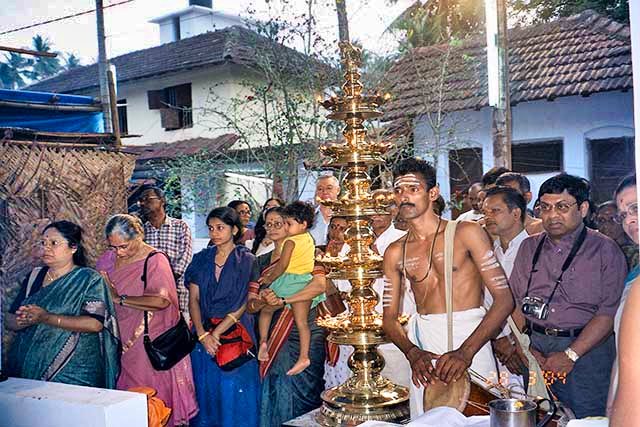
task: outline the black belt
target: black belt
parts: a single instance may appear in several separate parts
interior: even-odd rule
[[[525,333],[530,336],[532,331],[543,334],[548,336],[567,337],[577,337],[582,332],[584,328],[566,329],[555,328],[545,327],[532,322],[526,319]]]

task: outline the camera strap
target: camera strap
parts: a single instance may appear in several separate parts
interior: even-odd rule
[[[563,263],[559,277],[555,280],[555,285],[546,304],[550,304],[557,289],[562,280],[563,275],[569,267],[583,243],[586,237],[587,231],[587,227],[583,225],[583,229],[574,243],[568,256]],[[532,260],[532,265],[528,280],[525,296],[528,296],[529,291],[531,284],[533,272],[537,272],[536,267],[542,248],[547,236],[545,235],[541,240],[537,247]]]

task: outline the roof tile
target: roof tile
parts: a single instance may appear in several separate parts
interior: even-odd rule
[[[628,90],[632,87],[631,50],[628,27],[589,10],[573,16],[529,27],[509,29],[510,49],[510,85],[511,103],[516,103],[544,99],[552,100],[562,96],[587,95],[598,92],[617,90]],[[439,45],[416,48],[394,64],[385,77],[393,99],[384,106],[383,121],[390,121],[412,117],[437,108],[436,89],[439,85],[439,75],[448,46]],[[488,106],[486,75],[487,75],[485,37],[479,36],[465,41],[461,46],[452,47],[449,61],[442,108],[448,111]]]

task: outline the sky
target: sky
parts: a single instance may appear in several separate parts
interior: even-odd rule
[[[151,19],[186,7],[189,0],[135,0],[130,3],[115,6],[105,10],[105,20],[107,55],[111,57],[158,45],[160,40],[158,26],[147,22]],[[97,56],[96,15],[92,13],[57,22],[6,34],[0,36],[0,45],[15,47],[29,47],[33,36],[39,34],[47,37],[53,45],[53,50],[74,54],[80,58],[83,64],[94,63]],[[346,0],[348,12],[351,39],[360,41],[365,48],[381,54],[392,50],[395,45],[391,36],[381,38],[386,27],[407,7],[416,0]],[[95,0],[4,0],[0,20],[0,32],[95,8]],[[279,13],[291,16],[306,13],[306,0],[289,0],[287,6],[280,0],[213,0],[213,10],[249,18],[248,10],[255,9],[255,18],[264,19]],[[316,0],[314,9],[320,33],[327,41],[336,39],[338,34],[334,0]],[[123,0],[104,0],[104,6]]]

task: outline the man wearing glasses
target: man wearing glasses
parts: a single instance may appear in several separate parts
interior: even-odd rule
[[[157,187],[146,184],[141,187],[138,202],[143,221],[145,235],[144,241],[158,250],[166,253],[170,260],[175,277],[180,310],[188,322],[190,318],[188,304],[189,298],[187,289],[184,283],[184,273],[192,258],[192,238],[190,229],[185,221],[168,216],[165,209],[166,199],[163,191]]]
[[[615,351],[613,332],[614,317],[619,303],[627,269],[624,255],[613,240],[583,225],[583,218],[589,213],[589,182],[581,178],[563,173],[546,180],[539,189],[540,214],[545,232],[527,238],[520,247],[509,282],[517,304],[513,317],[519,327],[531,337],[530,349],[545,373],[545,379],[555,396],[574,412],[577,418],[605,415],[607,394]]]

